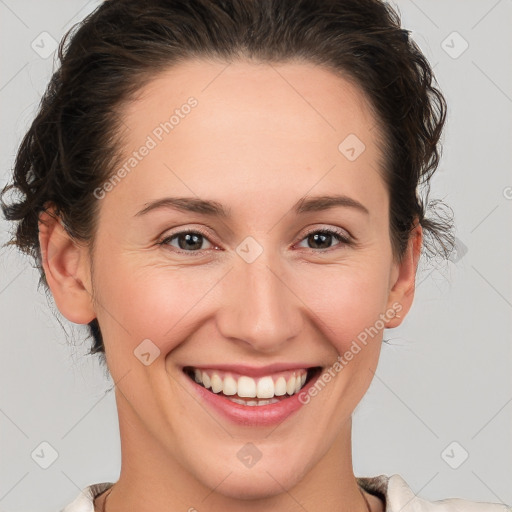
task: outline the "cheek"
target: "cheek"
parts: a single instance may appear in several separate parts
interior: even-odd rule
[[[323,331],[325,336],[341,355],[350,348],[354,340],[358,340],[359,346],[364,346],[364,341],[379,340],[383,326],[379,316],[385,311],[388,296],[387,283],[387,268],[383,261],[372,260],[372,264],[361,262],[328,268],[319,268],[314,272],[309,273],[302,289],[302,296],[307,297],[306,304],[318,319],[317,323]]]
[[[128,343],[127,338],[131,340],[130,346],[132,350],[145,339],[151,339],[163,353],[167,353],[180,343],[189,333],[191,322],[201,308],[201,303],[219,280],[219,273],[198,266],[186,268],[172,267],[160,264],[151,266],[120,261],[99,278],[102,299],[109,314],[103,314],[103,318],[111,335],[108,339],[122,339],[124,349]]]

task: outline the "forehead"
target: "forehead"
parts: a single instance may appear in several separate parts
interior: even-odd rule
[[[125,191],[134,202],[143,195],[154,194],[155,182],[189,196],[212,197],[212,192],[229,182],[230,189],[248,190],[269,198],[269,187],[289,190],[294,187],[302,196],[316,186],[315,193],[325,192],[343,183],[346,189],[337,192],[360,192],[379,176],[381,152],[378,145],[376,120],[363,92],[349,80],[327,69],[310,63],[300,62],[274,64],[243,61],[227,63],[202,60],[191,60],[166,69],[143,87],[132,101],[124,105],[121,113],[125,128],[123,153],[127,160],[133,152],[145,145],[151,147],[126,179]]]
[[[274,132],[281,128],[289,130],[298,120],[305,135],[323,131],[337,133],[341,137],[346,129],[352,128],[363,137],[366,125],[373,127],[375,120],[366,97],[361,89],[349,77],[309,62],[264,63],[240,60],[229,63],[221,61],[199,60],[190,60],[178,64],[163,71],[138,91],[135,100],[124,105],[122,112],[129,126],[134,120],[139,126],[143,115],[149,123],[166,119],[190,97],[195,97],[200,105],[203,121],[215,114],[215,126],[227,127],[234,122],[237,128],[256,128],[262,122],[278,123],[266,128]],[[243,125],[238,124],[243,116],[245,121]]]

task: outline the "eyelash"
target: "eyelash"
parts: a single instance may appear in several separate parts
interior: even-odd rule
[[[344,231],[333,228],[323,228],[321,229],[314,229],[306,233],[300,241],[301,242],[313,234],[320,233],[333,235],[340,242],[340,246],[344,245],[349,246],[354,244],[351,238],[346,235]],[[202,236],[214,245],[209,239],[206,233],[199,229],[190,229],[188,230],[180,231],[164,238],[158,242],[158,245],[165,246],[169,246],[169,242],[180,235],[193,234],[198,234]],[[172,248],[173,251],[179,254],[184,254],[189,255],[200,256],[203,250],[193,251],[187,251],[173,247]],[[336,249],[336,246],[325,249],[308,249],[312,251],[323,253]]]

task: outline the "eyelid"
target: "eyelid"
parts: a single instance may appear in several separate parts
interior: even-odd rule
[[[316,226],[309,229],[302,235],[301,241],[307,236],[313,233],[318,232],[325,232],[334,233],[347,240],[353,240],[354,238],[348,231],[342,228],[335,226],[330,225],[326,226]]]
[[[179,234],[192,232],[201,234],[205,237],[209,239],[213,237],[214,229],[207,225],[204,226],[209,229],[206,230],[202,227],[191,225],[187,225],[187,227],[177,226],[174,228],[170,228],[156,238],[160,241],[160,242],[165,239]]]

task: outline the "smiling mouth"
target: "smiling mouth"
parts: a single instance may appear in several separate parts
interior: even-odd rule
[[[322,367],[320,366],[282,372],[257,378],[213,369],[198,369],[191,366],[184,366],[183,371],[190,379],[210,392],[224,397],[238,404],[252,406],[267,405],[280,402],[296,394],[322,371]]]

